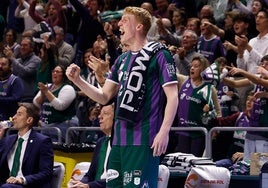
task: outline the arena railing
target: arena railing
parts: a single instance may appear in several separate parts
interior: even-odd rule
[[[206,156],[210,158],[212,157],[212,133],[215,131],[255,131],[259,132],[264,131],[268,131],[268,127],[213,127],[208,133],[207,139],[209,139],[205,142],[207,143],[205,156]]]
[[[62,133],[60,129],[56,127],[33,127],[33,129],[37,131],[42,133],[43,130],[51,130],[57,132],[58,139],[58,143],[62,143]],[[8,135],[11,133],[9,132],[16,130],[16,129],[11,127],[11,128],[8,129],[6,133]]]
[[[65,140],[66,144],[70,144],[71,143],[70,134],[73,131],[100,131],[100,127],[69,127],[66,132],[66,138]],[[204,133],[205,137],[206,147],[208,146],[208,138],[207,140],[208,133],[207,129],[203,127],[171,127],[171,131],[199,131]]]

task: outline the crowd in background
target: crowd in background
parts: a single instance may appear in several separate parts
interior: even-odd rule
[[[120,43],[120,33],[118,23],[122,14],[121,10],[128,6],[135,6],[144,8],[149,11],[153,18],[151,27],[147,36],[148,41],[156,40],[165,44],[173,55],[181,88],[187,89],[187,82],[195,89],[202,81],[200,73],[216,61],[230,67],[234,66],[253,74],[260,73],[265,80],[265,65],[262,59],[268,52],[268,13],[267,9],[268,2],[264,0],[230,0],[226,1],[206,0],[150,0],[144,1],[134,0],[1,0],[0,7],[0,120],[5,120],[14,115],[18,107],[16,102],[32,102],[41,109],[41,121],[40,126],[56,126],[63,132],[64,141],[66,129],[71,126],[99,126],[99,115],[101,106],[89,98],[77,88],[69,82],[65,74],[66,68],[73,62],[81,67],[81,75],[88,83],[101,88],[115,60],[120,54],[127,50],[127,46]],[[205,100],[210,109],[216,109],[218,116],[229,116],[240,111],[244,111],[248,92],[254,89],[253,84],[248,84],[245,88],[237,90],[236,85],[232,87],[221,82],[220,86],[206,88],[208,92],[214,92],[213,102],[209,100]],[[193,145],[200,144],[200,151],[184,150],[184,152],[197,152],[194,154],[202,156],[205,142],[201,141],[198,135],[186,135],[180,132],[178,143],[171,139],[171,143],[177,147],[170,147],[170,151],[179,151],[190,141],[185,137],[197,138]],[[233,134],[215,133],[214,159],[220,159],[225,157],[229,151],[216,150],[228,141],[232,144]],[[97,133],[85,132],[73,139],[77,142],[96,142],[101,135]],[[182,126],[187,121],[184,106],[179,102],[178,119],[173,126]],[[97,68],[89,62],[90,55],[102,60],[102,66]],[[190,118],[192,122],[196,121],[196,126],[205,126],[200,116],[195,119]],[[267,115],[266,98],[262,103],[263,116]],[[234,73],[236,80],[244,74],[241,70]],[[268,140],[265,135],[259,135],[258,139]],[[264,119],[261,126],[267,126],[268,122]],[[262,92],[266,92],[266,87],[261,87]],[[7,68],[3,68],[3,63],[7,64]],[[183,93],[180,89],[180,100]],[[199,113],[204,112],[202,106]],[[199,91],[205,91],[203,87]],[[198,69],[201,63],[202,68]],[[197,56],[202,58],[196,59]]]

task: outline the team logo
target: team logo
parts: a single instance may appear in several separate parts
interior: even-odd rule
[[[124,172],[123,178],[123,182],[124,186],[128,184],[132,181],[133,176],[132,172]]]
[[[135,177],[134,179],[134,183],[135,185],[139,185],[140,183],[140,178],[139,177]]]
[[[184,93],[182,93],[180,97],[181,100],[185,98],[186,94]]]
[[[117,178],[118,176],[119,178],[119,174],[118,171],[117,171],[113,169],[108,169],[107,174],[107,181],[110,181]]]
[[[198,179],[198,175],[196,174],[192,174],[188,176],[185,183],[185,188],[197,188]]]

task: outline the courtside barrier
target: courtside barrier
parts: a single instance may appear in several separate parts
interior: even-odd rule
[[[42,133],[43,130],[51,130],[57,132],[58,139],[58,143],[62,143],[62,134],[60,129],[56,127],[33,127],[33,129]],[[8,129],[6,133],[8,135],[11,133],[9,132],[16,130],[16,129],[11,127],[11,128]]]
[[[206,147],[206,151],[205,155],[206,157],[210,157],[211,159],[212,155],[212,133],[215,131],[258,131],[256,132],[264,131],[268,131],[268,127],[213,127],[209,132],[207,138],[208,140],[205,142],[207,143]]]

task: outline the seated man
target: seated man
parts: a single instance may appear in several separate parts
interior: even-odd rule
[[[39,120],[39,112],[33,104],[29,103],[20,103],[17,112],[13,117],[13,127],[18,130],[18,134],[14,134],[4,137],[0,141],[0,188],[21,188],[25,187],[30,188],[51,188],[50,182],[53,175],[53,150],[52,143],[50,138],[39,133],[33,130],[32,127],[37,125]],[[1,136],[3,131],[2,129],[0,134]]]
[[[11,62],[8,58],[4,57],[0,57],[0,107],[1,105],[0,112],[0,121],[7,120],[15,114],[18,108],[18,104],[17,104],[20,100],[24,93],[24,86],[22,80],[18,77],[12,74],[12,69]]]
[[[71,179],[68,185],[68,188],[76,188],[80,187],[89,188],[105,188],[106,186],[106,168],[107,162],[111,147],[110,144],[110,140],[113,123],[114,115],[114,106],[112,105],[102,106],[101,112],[99,116],[100,122],[100,130],[107,135],[99,139],[97,143],[95,148],[93,158],[90,167],[88,171],[84,176],[81,181],[79,181]]]

